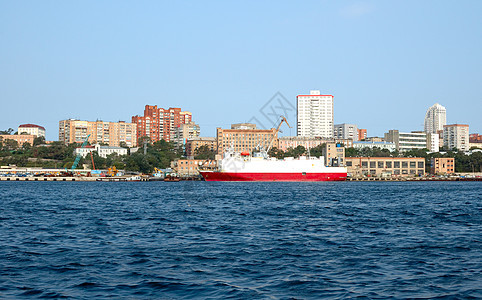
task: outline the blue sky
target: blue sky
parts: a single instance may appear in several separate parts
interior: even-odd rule
[[[70,118],[112,121],[131,120],[132,115],[142,114],[145,104],[180,108],[193,112],[193,119],[200,124],[202,136],[215,136],[215,128],[260,117],[262,108],[278,91],[295,106],[297,95],[316,89],[335,96],[335,123],[353,123],[368,130],[368,136],[381,136],[391,128],[406,131],[423,130],[423,119],[427,108],[437,102],[447,107],[447,123],[469,123],[471,133],[482,132],[481,109],[482,95],[482,1],[298,1],[124,1],[0,1],[0,129],[14,128],[23,123],[33,123],[46,126],[48,140],[58,140],[58,120]],[[283,135],[296,135],[296,129],[285,129]]]

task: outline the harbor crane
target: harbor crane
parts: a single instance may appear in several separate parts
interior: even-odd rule
[[[71,171],[72,173],[75,170],[82,156],[81,153],[78,153],[72,166]],[[90,136],[90,133],[85,139],[80,148],[84,148],[86,145]],[[93,161],[93,158],[92,159]]]
[[[275,138],[280,130],[280,128],[283,122],[284,122],[289,126],[287,127],[292,128],[289,124],[287,120],[284,116],[280,116],[281,120],[273,135],[273,136],[267,148],[266,153],[270,150],[275,139]]]

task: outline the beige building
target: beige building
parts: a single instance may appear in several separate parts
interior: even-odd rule
[[[278,148],[278,138],[276,129],[273,128],[269,130],[257,129],[255,124],[241,123],[243,124],[233,124],[231,129],[227,129],[217,128],[217,154],[223,154],[227,148],[233,147],[235,152],[251,152],[259,146],[267,150],[270,142],[274,137],[272,147]]]
[[[443,142],[444,148],[450,150],[455,148],[461,151],[469,151],[469,125],[459,124],[454,124],[450,125],[443,125],[444,130],[443,135]]]
[[[0,135],[0,142],[3,142],[7,140],[13,140],[17,142],[19,147],[26,143],[29,143],[32,147],[35,138],[37,137],[34,135],[20,134],[16,134],[14,135]]]
[[[434,174],[450,174],[455,172],[455,165],[454,158],[432,158],[431,161],[431,173]]]
[[[408,176],[425,175],[425,158],[412,158],[390,157],[345,157],[345,163],[349,174],[354,177],[361,176],[381,177],[396,176]]]
[[[324,139],[320,137],[316,137],[296,136],[292,137],[288,136],[284,137],[279,137],[278,142],[278,149],[283,150],[281,151],[286,151],[290,148],[295,148],[299,146],[303,146],[305,149],[314,148],[327,142],[332,141],[331,139]]]
[[[200,133],[200,126],[195,123],[191,121],[188,121],[190,122],[184,124],[180,124],[180,126],[175,129],[174,140],[173,138],[174,142],[178,145],[182,145],[188,142],[188,140],[199,137]]]
[[[92,144],[101,143],[109,145],[107,146],[119,147],[123,141],[128,147],[134,147],[137,145],[136,134],[136,124],[123,122],[113,122],[93,121],[95,122],[70,119],[68,120],[63,120],[59,122],[59,141],[60,141],[66,144],[75,143],[82,143],[87,137],[90,134],[88,141]]]
[[[46,135],[46,131],[44,127],[38,125],[32,124],[23,124],[18,127],[18,134],[24,134],[33,135],[37,137],[44,137],[44,139]]]
[[[207,145],[211,151],[217,152],[217,145],[216,138],[212,137],[194,137],[196,138],[189,139],[186,143],[186,149],[185,147],[187,157],[193,157],[195,154],[195,150],[200,147],[203,146]]]
[[[185,159],[179,159],[171,163],[171,167],[178,175],[182,177],[187,176],[194,176],[199,175],[199,168],[206,168],[211,169],[216,168],[217,164],[216,160],[205,160]]]
[[[325,160],[325,165],[328,166],[344,166],[345,162],[345,147],[343,147],[340,143],[328,142],[325,146],[322,151],[322,155],[324,156]]]

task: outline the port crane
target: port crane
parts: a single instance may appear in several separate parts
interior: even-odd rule
[[[266,153],[270,150],[275,139],[275,137],[278,133],[283,122],[284,122],[289,126],[287,127],[292,128],[289,124],[287,120],[284,116],[280,116],[281,120],[277,128],[276,129],[275,133],[273,135],[272,139],[271,139],[266,151]]]
[[[71,172],[73,172],[76,168],[82,156],[81,157],[81,153],[78,153],[76,157],[71,169]],[[85,139],[80,148],[84,148],[86,145],[90,136],[90,133]],[[92,164],[93,162],[93,158],[91,155],[92,159]],[[93,168],[95,169],[94,165]],[[92,156],[92,153],[91,154]]]

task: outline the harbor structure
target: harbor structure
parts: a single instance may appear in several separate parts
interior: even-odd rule
[[[136,115],[132,117],[132,123],[136,124],[137,142],[142,137],[149,137],[151,142],[155,142],[163,139],[166,141],[174,141],[176,135],[176,131],[182,124],[186,124],[192,121],[192,113],[188,111],[182,111],[181,108],[168,108],[170,109],[158,108],[157,105],[146,105],[143,116]]]
[[[23,124],[18,126],[18,131],[17,131],[19,135],[22,134],[33,135],[36,137],[44,137],[44,139],[46,135],[46,131],[44,127],[39,125],[33,124]]]
[[[397,157],[346,157],[345,162],[348,172],[352,176],[356,177],[363,176],[379,177],[402,176],[414,176],[418,175],[421,176],[425,174],[425,159],[420,157],[411,158]]]
[[[357,125],[353,124],[350,124],[345,123],[341,124],[338,124],[334,125],[334,138],[337,139],[351,139],[354,141],[358,141],[359,139],[358,134],[358,130]]]
[[[436,133],[441,130],[443,130],[443,126],[446,125],[446,108],[441,105],[438,103],[436,103],[427,110],[424,121],[424,132],[429,133]]]
[[[399,130],[389,130],[389,132],[384,134],[384,141],[395,143],[397,151],[403,152],[408,151],[414,149],[427,149],[427,140],[426,133],[420,132],[412,132],[408,133],[404,132],[400,132]]]
[[[124,144],[128,147],[134,147],[137,145],[136,134],[136,125],[132,123],[127,123],[123,121],[115,122],[105,122],[100,120],[94,121],[87,121],[72,119],[59,121],[59,141],[60,141],[66,144],[77,143],[82,143],[89,135],[88,142],[94,144],[99,143],[108,145],[114,147],[118,147],[122,144]]]
[[[322,95],[319,90],[311,90],[309,95],[297,95],[297,135],[300,136],[316,137],[329,138],[333,138],[334,128],[334,99],[333,95]]]
[[[469,125],[463,124],[452,124],[450,125],[445,125],[443,133],[443,142],[444,148],[449,149],[447,150],[456,149],[462,151],[469,151]]]
[[[171,167],[179,176],[184,177],[188,177],[200,175],[199,170],[202,169],[214,169],[217,165],[217,160],[210,160],[188,159],[180,159],[172,162]]]

